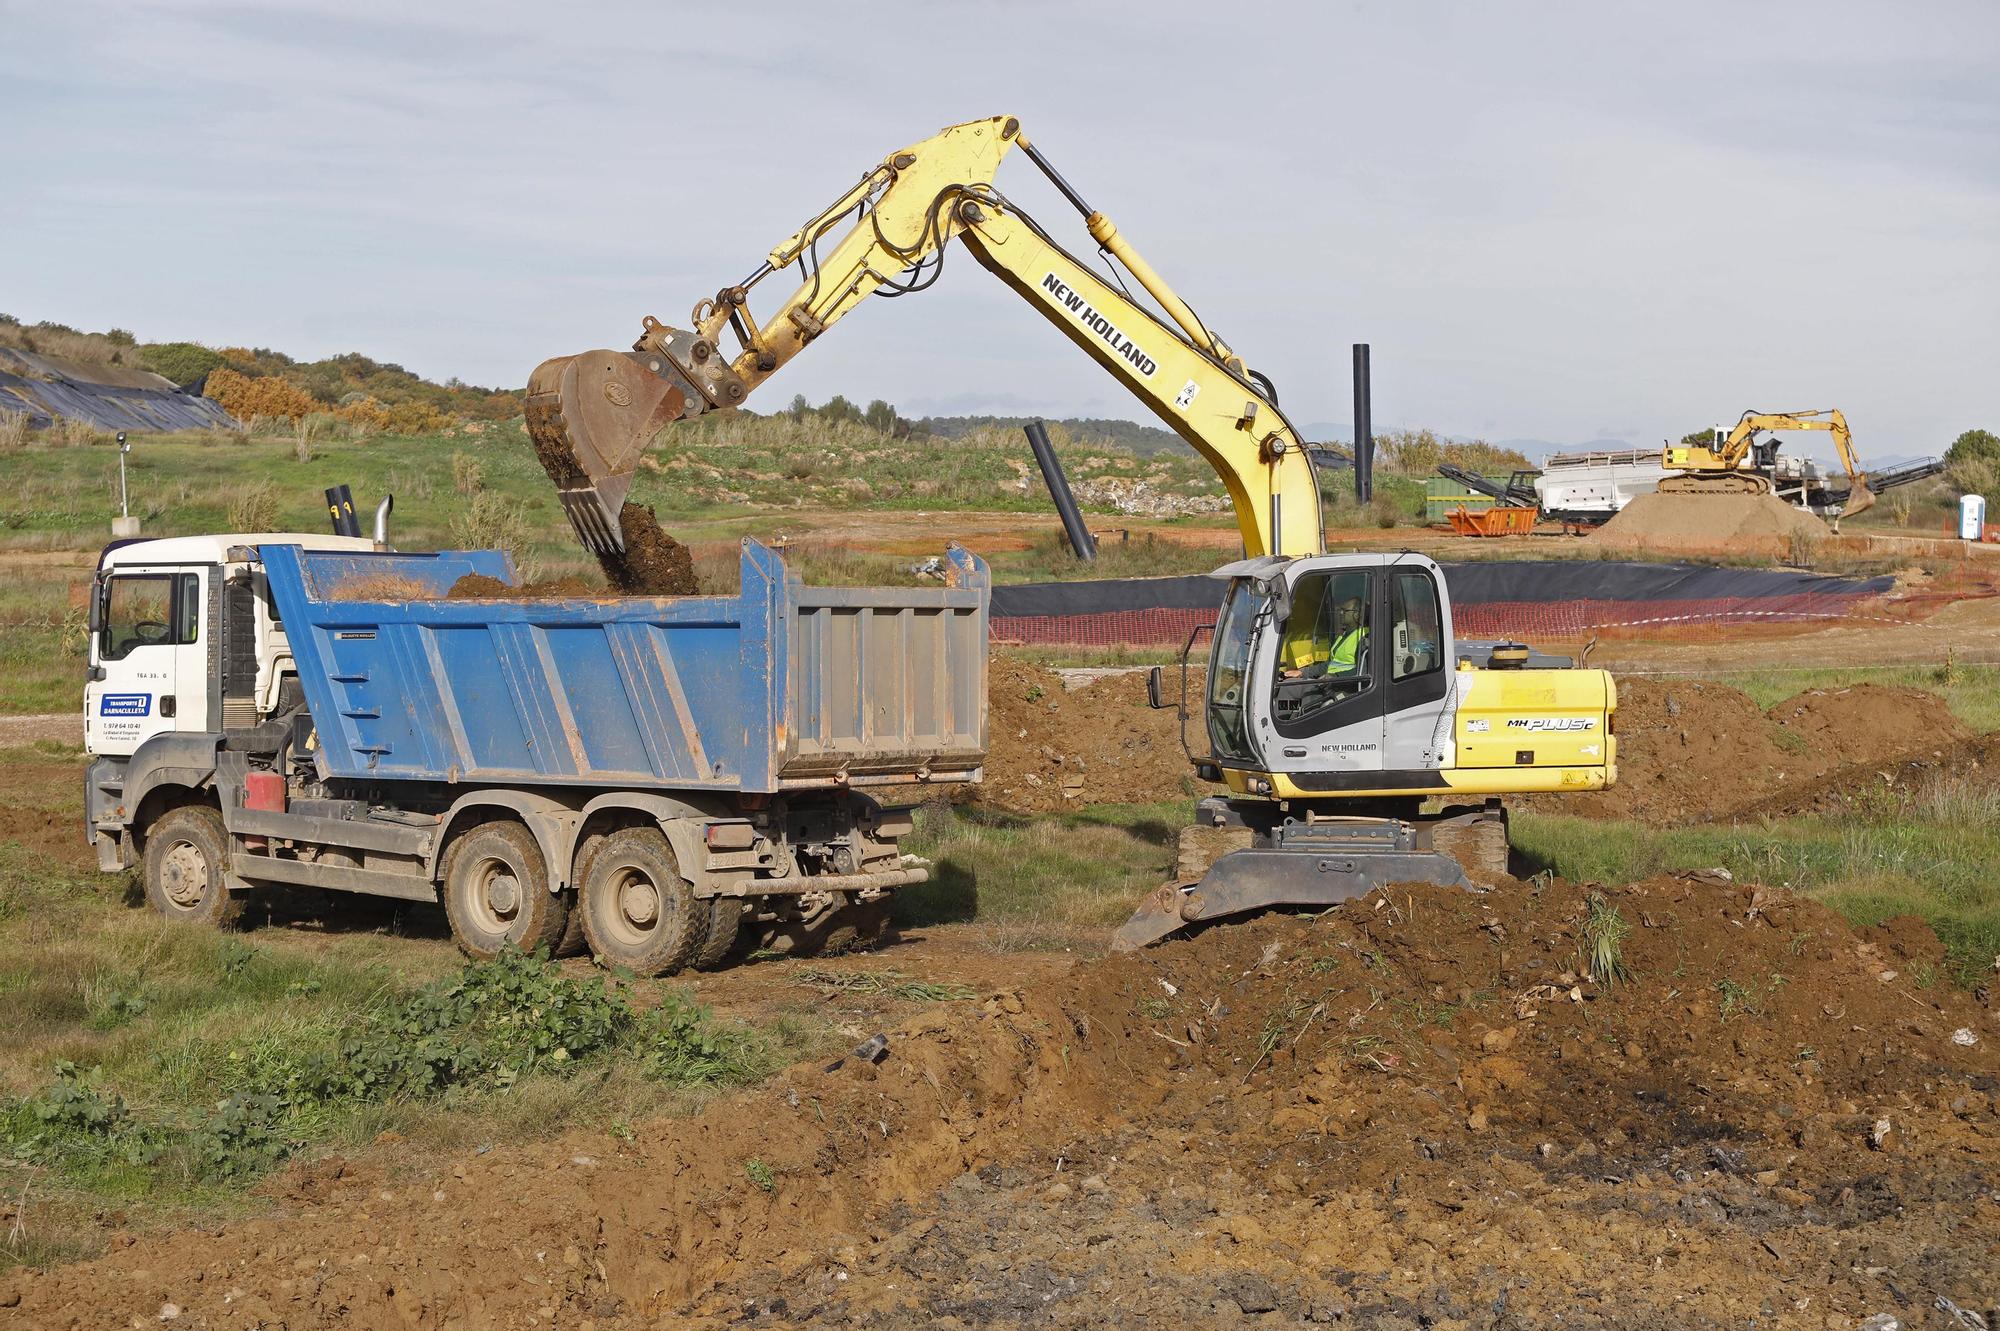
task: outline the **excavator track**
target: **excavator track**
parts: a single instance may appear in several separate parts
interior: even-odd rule
[[[1657,487],[1657,492],[1664,494],[1728,495],[1768,495],[1774,493],[1770,479],[1754,472],[1719,472],[1715,473],[1685,473],[1663,477]]]

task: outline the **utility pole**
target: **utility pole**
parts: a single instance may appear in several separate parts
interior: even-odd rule
[[[119,452],[120,515],[112,521],[113,536],[120,539],[136,537],[139,533],[139,522],[130,515],[126,457],[131,448],[126,432],[121,431],[115,436]]]

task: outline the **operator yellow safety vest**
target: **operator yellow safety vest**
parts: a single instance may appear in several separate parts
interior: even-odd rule
[[[1349,673],[1355,669],[1359,651],[1365,639],[1366,629],[1358,627],[1349,631],[1334,642],[1328,665],[1327,674]]]

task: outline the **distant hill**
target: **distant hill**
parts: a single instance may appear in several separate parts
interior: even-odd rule
[[[1075,442],[1115,445],[1142,456],[1148,456],[1165,451],[1192,454],[1194,450],[1176,434],[1163,428],[1119,419],[1097,418],[1061,418],[982,416],[937,416],[921,418],[911,423],[913,427],[944,438],[958,438],[972,433],[995,428],[1017,430],[1037,419],[1051,425],[1061,424]]]
[[[361,410],[375,420],[377,428],[410,432],[453,418],[502,421],[520,414],[519,390],[480,388],[452,379],[438,385],[399,366],[352,352],[306,363],[269,348],[213,347],[189,341],[143,342],[129,331],[116,328],[96,334],[51,321],[29,324],[13,316],[0,313],[0,346],[68,360],[151,371],[181,386],[200,386],[240,417],[245,413],[211,382],[211,376],[240,387],[242,381],[275,380],[293,392],[256,391],[247,395],[254,412],[291,417],[299,412]]]

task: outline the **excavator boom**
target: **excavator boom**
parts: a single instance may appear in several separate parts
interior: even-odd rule
[[[1118,379],[1214,466],[1230,494],[1248,555],[1317,553],[1321,547],[1319,497],[1309,458],[1271,391],[1158,275],[1103,214],[1092,210],[1028,140],[1013,117],[995,117],[952,127],[883,159],[835,201],[773,247],[755,273],[696,305],[685,331],[648,317],[631,352],[602,350],[545,361],[531,376],[524,410],[532,441],[579,539],[602,558],[615,560],[624,547],[623,510],[640,456],[660,429],[673,422],[744,404],[751,392],[870,295],[920,291],[934,281],[953,237]],[[1002,158],[1019,146],[1085,216],[1089,235],[1167,314],[1161,318],[1070,254],[991,183]],[[800,284],[760,323],[749,310],[750,290],[777,271],[796,268]],[[732,356],[720,348],[725,334],[739,345]]]

